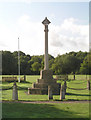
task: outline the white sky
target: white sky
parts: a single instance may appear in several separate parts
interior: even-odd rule
[[[63,54],[67,52],[67,53],[73,51],[80,51],[78,50],[84,51],[88,51],[89,49],[89,3],[83,2],[74,3],[70,2],[64,2],[66,3],[61,2],[57,3],[58,2],[45,3],[37,2],[32,3],[27,0],[23,0],[23,2],[15,0],[14,1],[14,2],[9,1],[5,2],[5,0],[4,1],[0,3],[0,50],[8,50],[13,52],[18,50],[18,37],[20,37],[20,50],[27,54],[33,55],[37,55],[44,54],[44,27],[42,23],[41,23],[44,19],[46,16],[51,22],[51,24],[49,24],[49,54],[56,56],[59,54]]]

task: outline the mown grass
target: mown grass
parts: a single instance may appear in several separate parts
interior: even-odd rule
[[[3,103],[2,109],[3,113],[3,118],[89,118],[89,103],[55,103],[43,104],[45,103],[40,104],[24,103]]]
[[[27,91],[28,87],[32,87],[32,83],[35,82],[36,82],[36,80],[41,76],[35,75],[37,76],[26,76],[26,81],[25,83],[21,82],[23,83],[18,83],[17,81],[17,86],[21,87],[24,89],[20,89],[18,90],[18,94],[19,100],[29,100],[27,101],[31,100],[29,101],[33,100],[38,101],[43,100],[45,100],[43,101],[48,100],[48,96],[46,95],[29,95],[27,94],[28,90]],[[65,100],[89,100],[90,94],[89,95],[89,90],[85,89],[87,90],[76,90],[68,89],[67,87],[66,93],[67,91],[65,98]],[[86,80],[84,75],[76,75],[76,80],[70,80],[70,78],[73,79],[73,76],[71,75],[70,74],[69,79],[67,82],[67,86],[71,88],[81,89],[82,87],[82,89],[87,87],[87,80]],[[4,90],[2,92],[2,100],[12,100],[12,90]],[[9,83],[7,82],[3,82],[2,84],[2,88],[5,89],[3,88],[8,88],[12,86],[13,84],[13,82]],[[53,98],[53,100],[59,100],[60,96],[58,95],[54,95]]]
[[[7,103],[2,103],[2,114],[3,118],[67,118],[67,119],[68,120],[68,118],[86,118],[88,119],[89,117],[89,104],[88,102],[84,103],[63,103],[59,101],[60,96],[58,95],[53,95],[53,100],[51,101],[58,101],[61,103],[50,103],[46,104],[44,103],[40,104],[24,103],[11,103],[13,102]],[[17,81],[17,86],[21,87],[24,89],[19,89],[18,92],[18,100],[20,101],[24,100],[25,101],[48,101],[48,95],[28,95],[27,93],[27,89],[25,88],[32,87],[32,83],[37,81],[36,80],[40,77],[38,76],[26,76],[26,82],[24,83],[18,83]],[[67,93],[65,97],[66,99],[63,101],[68,101],[68,100],[72,101],[79,100],[89,100],[89,91],[87,90],[76,90],[68,89],[67,87]],[[67,82],[67,86],[71,88],[86,88],[87,86],[87,82],[85,78],[85,76],[76,76],[76,80],[69,80],[72,79],[73,79],[73,76],[69,76],[69,79]],[[12,90],[3,90],[2,93],[2,100],[6,100],[12,101]],[[12,86],[13,84],[13,82],[9,83],[7,82],[3,82],[1,86],[3,87],[1,88],[8,88]]]

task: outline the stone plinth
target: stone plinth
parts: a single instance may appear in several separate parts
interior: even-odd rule
[[[48,86],[51,85],[52,89],[52,93],[55,95],[59,95],[60,93],[60,84],[56,83],[56,81],[57,80],[53,79],[53,75],[51,70],[42,70],[40,73],[40,79],[37,79],[37,81],[35,84],[34,82],[32,88],[30,88],[30,94],[48,94]]]
[[[52,70],[41,70],[40,73],[40,79],[44,79],[48,81],[49,79],[53,79],[53,75],[52,77],[53,73]]]

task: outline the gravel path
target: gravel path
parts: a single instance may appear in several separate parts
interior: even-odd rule
[[[5,101],[7,100],[4,101],[3,99],[2,103],[29,103],[40,104],[44,103],[42,104],[47,103],[47,104],[50,103],[91,103],[91,101],[86,100],[80,101]]]

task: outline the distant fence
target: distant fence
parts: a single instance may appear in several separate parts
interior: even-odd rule
[[[73,88],[67,87],[68,89],[77,90],[86,90],[88,88]]]
[[[71,88],[67,86],[68,89],[77,90],[86,90],[86,89],[90,90],[91,89],[90,86],[90,80],[86,80],[86,81],[79,83],[73,83],[76,84],[82,84],[86,82],[87,82],[87,87],[85,88]]]
[[[77,90],[86,90],[86,89],[90,90],[90,80],[87,80],[87,74],[86,77],[84,76],[86,80],[80,83],[73,83],[76,84],[82,84],[87,82],[87,87],[85,88],[72,88],[67,86],[68,89]],[[62,81],[60,80],[65,81],[69,80],[68,75],[56,75],[56,78],[54,79]],[[73,79],[71,77],[71,80],[75,80],[74,78],[75,78],[73,74]],[[79,75],[78,74],[78,76],[79,76]],[[83,79],[83,78],[82,77],[82,79]]]
[[[18,81],[18,78],[16,77],[2,77],[2,82],[9,82],[14,81]],[[24,74],[24,77],[20,77],[20,81],[26,81],[26,78]]]
[[[20,90],[28,90],[28,87],[23,87],[17,86],[17,89]],[[0,91],[6,90],[10,90],[13,89],[13,86],[9,87],[0,89]]]

